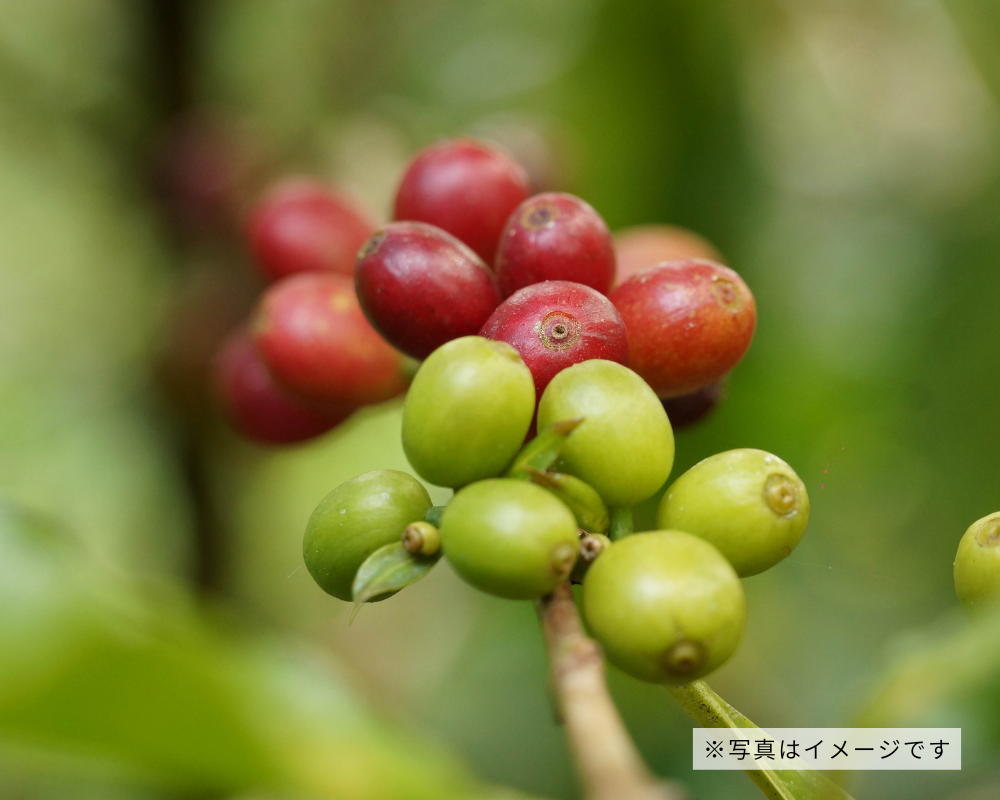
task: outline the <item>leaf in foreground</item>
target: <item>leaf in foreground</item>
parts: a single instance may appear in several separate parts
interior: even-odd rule
[[[846,792],[820,773],[813,770],[781,770],[758,769],[745,771],[766,797],[776,800],[853,800]],[[758,727],[720,697],[704,681],[696,681],[681,687],[667,686],[667,690],[701,727],[714,728],[746,729]]]
[[[96,563],[66,532],[0,503],[0,749],[12,748],[72,775],[99,774],[131,784],[201,795],[263,794],[346,800],[460,800],[489,794],[461,764],[439,749],[402,734],[371,715],[337,679],[336,671],[323,655],[291,643],[225,635],[207,621],[180,588],[130,581]]]

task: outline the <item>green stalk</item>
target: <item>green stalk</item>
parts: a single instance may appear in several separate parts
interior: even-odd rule
[[[609,537],[613,542],[621,539],[633,533],[633,514],[631,508],[613,507],[610,510],[610,524]]]

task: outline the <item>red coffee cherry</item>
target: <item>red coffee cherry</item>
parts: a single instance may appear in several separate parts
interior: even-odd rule
[[[672,398],[692,393],[721,378],[740,361],[750,344],[756,321],[756,309],[753,295],[738,274],[725,266],[706,260],[683,260],[665,263],[635,275],[615,290],[610,297],[624,319],[628,333],[630,349],[629,366],[641,376],[661,398]]]
[[[553,192],[530,197],[516,209],[508,221],[500,241],[495,264],[498,281],[505,297],[523,287],[548,280],[571,281],[589,286],[604,294],[610,292],[615,276],[615,255],[610,233],[604,220],[588,203],[572,195]]]
[[[500,302],[499,290],[493,273],[470,248],[448,233],[425,223],[400,222],[389,224],[370,239],[358,254],[355,276],[358,297],[365,314],[378,331],[395,347],[414,358],[423,359],[444,343],[463,336],[477,334],[483,324]]]
[[[261,271],[268,280],[276,280],[296,273],[330,271],[352,276],[357,251],[373,232],[374,226],[349,199],[320,182],[309,178],[296,177],[282,181],[270,189],[254,209],[248,219],[247,234],[253,255]]]
[[[604,359],[627,365],[629,356],[629,343],[624,322],[612,303],[596,290],[584,285],[567,281],[548,281],[520,289],[500,305],[482,328],[480,335],[486,338],[509,343],[516,349],[531,372],[539,399],[553,377],[565,368],[589,359]]]
[[[473,249],[486,263],[492,264],[498,240],[510,214],[530,193],[528,178],[524,170],[504,152],[481,141],[464,138],[442,141],[421,151],[408,167],[397,192],[394,216],[396,220],[425,222],[440,228],[453,235]]]
[[[226,416],[234,427],[246,437],[260,442],[274,444],[288,444],[303,441],[324,433],[346,419],[353,412],[352,408],[331,406],[321,409],[308,405],[293,397],[275,382],[254,348],[250,335],[245,329],[239,329],[228,338],[218,353],[215,363],[215,380],[217,393]]]
[[[666,261],[686,259],[706,259],[723,264],[722,256],[707,240],[692,231],[677,226],[658,224],[631,227],[618,232],[613,239],[617,262],[617,285],[621,285],[633,275]]]
[[[405,386],[400,355],[378,335],[366,319],[357,300],[351,279],[335,273],[303,273],[282,280],[268,288],[262,296],[252,323],[252,331],[257,349],[272,374],[282,385],[306,399],[353,405],[363,405],[384,401],[400,393]]]

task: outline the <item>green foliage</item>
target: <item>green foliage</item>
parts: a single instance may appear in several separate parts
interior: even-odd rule
[[[851,800],[850,795],[820,773],[810,770],[781,770],[759,769],[745,772],[769,800]],[[701,680],[683,686],[666,688],[670,693],[701,727],[741,729],[758,727],[716,694]]]
[[[300,793],[308,796],[350,799],[457,798],[485,795],[462,768],[432,747],[413,742],[371,717],[313,652],[245,636],[222,636],[175,588],[134,583],[95,564],[79,543],[51,524],[4,505],[0,507],[0,742],[43,753],[55,765],[61,759],[84,759],[133,782],[179,789],[229,793],[251,791]]]
[[[975,762],[980,754],[994,752],[1000,745],[1000,608],[985,609],[971,624],[955,614],[926,629],[908,634],[896,642],[894,657],[876,682],[864,704],[856,712],[854,724],[861,727],[919,727],[950,719],[962,719],[966,754]]]

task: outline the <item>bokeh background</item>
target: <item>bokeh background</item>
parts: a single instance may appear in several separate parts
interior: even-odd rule
[[[498,140],[521,157],[540,186],[580,193],[616,228],[655,221],[685,225],[710,238],[756,293],[760,321],[751,351],[732,376],[729,398],[708,420],[678,435],[675,475],[711,453],[735,447],[762,447],[787,459],[808,485],[814,512],[803,543],[785,563],[745,582],[751,615],[744,647],[710,682],[721,695],[761,726],[962,725],[965,748],[961,773],[873,773],[838,776],[859,800],[984,800],[1000,796],[1000,626],[972,628],[957,609],[950,570],[964,528],[1000,505],[1000,11],[990,0],[669,0],[209,0],[0,2],[0,494],[0,798],[470,797],[488,783],[556,799],[579,792],[546,692],[546,664],[532,605],[489,598],[463,585],[447,566],[346,626],[347,605],[324,595],[301,567],[301,534],[311,509],[332,487],[363,470],[406,467],[399,440],[400,402],[366,410],[314,444],[275,451],[253,446],[230,434],[206,401],[205,362],[216,340],[245,314],[259,288],[239,238],[239,214],[263,184],[289,172],[309,172],[343,184],[384,220],[402,167],[418,148],[442,136],[470,133]],[[664,692],[611,671],[612,690],[648,764],[702,800],[755,798],[757,790],[741,774],[691,772],[689,721]]]

